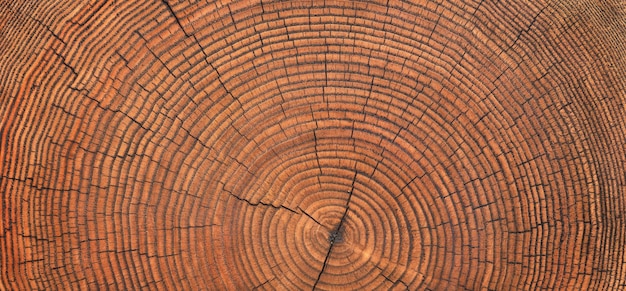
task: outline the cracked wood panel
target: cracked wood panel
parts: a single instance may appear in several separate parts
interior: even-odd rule
[[[626,289],[625,247],[626,139],[626,4],[622,1],[174,1],[0,1],[0,217],[0,289],[15,290],[221,290],[262,289],[369,290],[548,289],[603,290]]]

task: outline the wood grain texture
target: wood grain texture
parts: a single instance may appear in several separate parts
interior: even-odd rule
[[[0,1],[0,217],[0,289],[13,290],[236,290],[256,289],[383,290],[504,290],[521,289],[626,290],[626,205],[626,3],[622,1],[287,1],[141,1]]]

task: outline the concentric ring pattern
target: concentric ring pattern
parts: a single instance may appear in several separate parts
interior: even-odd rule
[[[626,189],[626,61],[624,4],[581,1],[195,1],[154,0],[150,1],[0,1],[1,216],[0,289],[111,289],[214,290],[235,289],[404,290],[617,289],[626,288],[624,205]]]

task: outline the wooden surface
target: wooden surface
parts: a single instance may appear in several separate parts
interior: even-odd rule
[[[295,289],[498,290],[525,289],[626,290],[625,224],[626,196],[626,3],[622,1],[250,1],[55,1],[1,1],[0,6],[0,217],[0,289],[13,290],[196,290]]]

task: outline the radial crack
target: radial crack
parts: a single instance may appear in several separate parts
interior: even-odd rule
[[[325,226],[323,225],[317,220],[301,208],[299,206],[298,208],[301,212],[303,214],[310,218],[312,220],[319,225],[323,227]]]
[[[348,193],[349,194],[345,209],[341,219],[336,229],[331,232],[329,239],[330,245],[326,256],[319,274],[313,286],[312,290],[315,290],[323,274],[326,267],[332,251],[333,247],[336,242],[340,242],[343,240],[342,233],[343,229],[343,225],[347,216],[349,209],[350,203],[353,195],[355,182],[357,175],[356,170],[352,180],[351,189]]]
[[[184,34],[188,39],[190,36],[185,30],[179,19],[176,15],[173,9],[170,5],[167,0],[161,0],[161,1],[167,8],[171,14],[174,18],[176,22],[181,29]]]
[[[353,194],[354,188],[354,186],[356,179],[357,174],[356,171],[352,181],[351,190],[347,193],[349,194],[348,199],[346,203],[346,207],[344,211],[343,215],[336,229],[331,234],[333,239],[331,241],[330,239],[331,245],[335,243],[337,238],[341,238],[341,232],[343,229],[343,225],[348,212],[350,203]]]
[[[327,265],[328,260],[332,251],[334,245],[331,241],[331,244],[328,250],[327,254],[323,263],[322,269],[321,269],[320,273],[319,273],[315,283],[314,284],[312,290],[315,290]]]
[[[380,271],[379,275],[381,276],[387,281],[393,284],[394,285],[401,284],[406,288],[408,288],[408,284],[407,284],[403,281],[401,279],[393,280],[383,273],[383,269],[377,265],[373,266],[378,269]]]
[[[240,201],[245,201],[248,205],[253,206],[258,206],[260,205],[269,207],[280,210],[280,209],[284,209],[290,211],[290,212],[298,214],[298,212],[290,208],[283,205],[279,205],[277,206],[270,203],[265,203],[260,201],[256,203],[254,203],[247,199],[238,196],[232,193],[227,191],[230,195]]]

